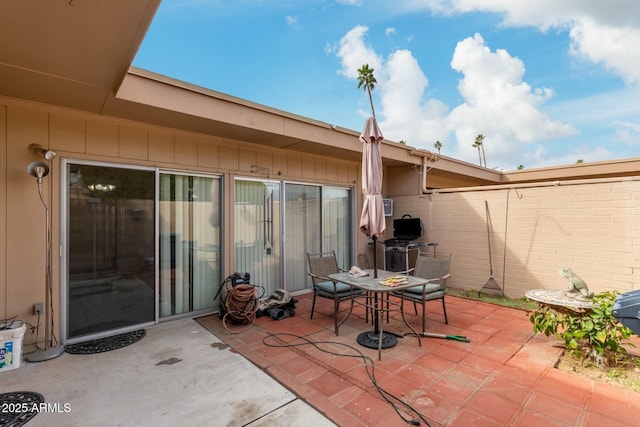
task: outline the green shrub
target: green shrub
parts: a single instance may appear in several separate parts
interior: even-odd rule
[[[547,336],[554,335],[562,342],[571,356],[602,366],[616,366],[619,356],[626,354],[626,349],[621,345],[625,344],[634,346],[630,339],[633,332],[627,327],[618,322],[610,313],[618,293],[610,291],[597,294],[593,298],[593,308],[585,311],[574,311],[567,309],[555,309],[549,306],[540,305],[529,317],[533,325],[534,332],[542,332]]]

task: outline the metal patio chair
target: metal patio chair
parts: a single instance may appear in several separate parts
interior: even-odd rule
[[[451,255],[438,254],[438,256],[434,256],[426,253],[420,253],[417,258],[413,274],[415,276],[430,280],[427,284],[405,289],[404,292],[394,290],[393,295],[399,297],[403,297],[404,300],[413,302],[415,313],[417,315],[417,305],[419,302],[422,306],[422,335],[426,333],[425,325],[426,321],[426,302],[441,299],[444,316],[445,324],[448,324],[445,302],[446,288],[446,281],[450,277],[449,268]]]
[[[329,278],[329,274],[338,273],[344,271],[338,267],[335,251],[315,253],[307,253],[308,264],[309,268],[308,274],[311,278],[313,283],[313,296],[310,319],[313,319],[316,297],[328,298],[334,300],[334,312],[333,312],[335,332],[338,336],[338,313],[340,301],[350,300],[354,297],[362,294],[363,290],[355,289],[348,285],[343,283],[334,281]]]
[[[368,259],[367,254],[363,253],[357,255],[357,260],[358,266],[362,269],[370,269],[370,265]]]

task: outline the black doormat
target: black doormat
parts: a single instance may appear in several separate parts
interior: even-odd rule
[[[25,424],[39,413],[40,404],[44,402],[44,397],[38,393],[25,391],[18,391],[14,392],[0,393],[0,426],[15,427],[23,426]]]
[[[136,342],[143,338],[147,332],[143,329],[104,338],[77,343],[73,344],[65,345],[65,352],[72,354],[93,354],[105,352],[118,349],[127,346]]]

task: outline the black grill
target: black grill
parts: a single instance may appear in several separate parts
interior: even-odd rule
[[[406,247],[411,244],[411,242],[415,239],[407,240],[406,240],[394,238],[392,239],[388,239],[384,241],[385,246],[390,247]]]
[[[393,238],[384,241],[385,251],[385,269],[389,271],[408,271],[415,263],[415,259],[420,248],[425,243],[416,242],[416,240],[422,236],[422,226],[420,218],[412,218],[410,214],[405,214],[399,219],[393,220]]]

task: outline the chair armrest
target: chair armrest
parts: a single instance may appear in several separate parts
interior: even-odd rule
[[[408,274],[413,272],[415,269],[416,268],[411,268],[411,269],[395,272],[398,274],[403,274],[408,275]]]
[[[309,272],[307,274],[313,278],[321,281],[328,281],[336,283],[335,282],[335,281],[327,277],[317,275],[313,273]]]

